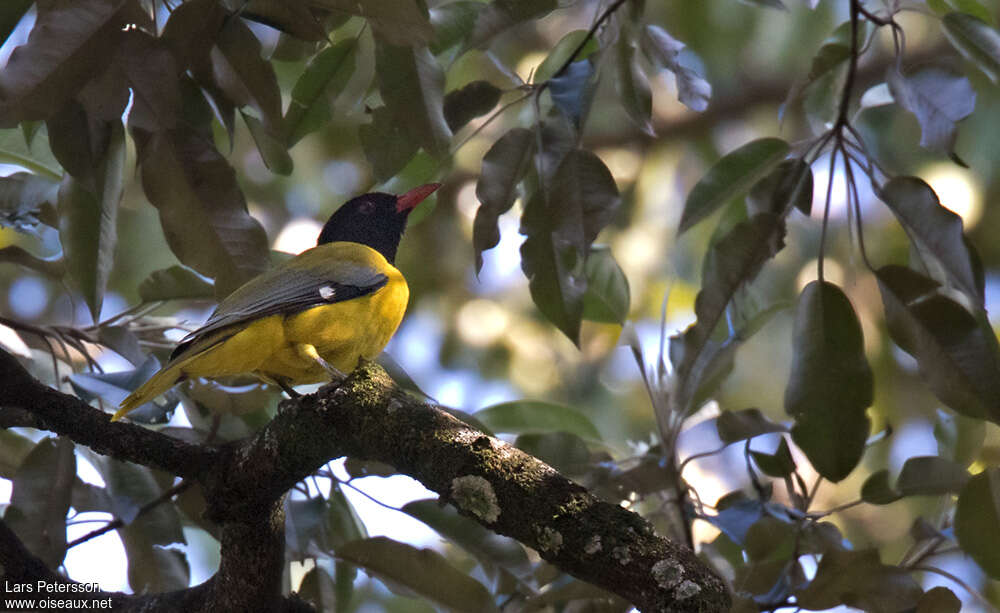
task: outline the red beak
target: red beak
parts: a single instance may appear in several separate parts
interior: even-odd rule
[[[397,197],[396,211],[401,213],[405,211],[410,211],[414,208],[436,190],[441,187],[441,183],[430,183],[412,189],[404,194]]]

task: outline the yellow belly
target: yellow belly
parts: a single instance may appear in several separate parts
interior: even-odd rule
[[[188,377],[220,377],[250,372],[271,379],[281,379],[293,385],[326,381],[330,376],[317,362],[303,354],[302,345],[312,345],[329,364],[346,373],[356,368],[360,358],[373,359],[379,355],[400,324],[408,301],[408,287],[399,272],[395,270],[388,283],[372,294],[336,303],[314,307],[292,315],[273,315],[259,319],[226,340],[194,356],[180,367]]]

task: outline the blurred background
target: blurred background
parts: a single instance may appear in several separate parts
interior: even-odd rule
[[[321,224],[344,200],[370,190],[400,191],[424,182],[441,181],[445,186],[413,215],[396,261],[412,288],[407,316],[386,351],[425,393],[440,403],[472,413],[503,401],[535,399],[572,406],[594,422],[602,439],[590,446],[622,463],[655,445],[653,412],[632,352],[620,343],[621,326],[585,322],[579,350],[533,306],[520,265],[519,204],[500,219],[501,239],[477,276],[471,238],[477,202],[475,186],[484,152],[510,127],[533,123],[531,104],[516,104],[487,126],[481,117],[455,135],[452,157],[441,163],[421,153],[388,185],[376,185],[356,133],[369,118],[361,92],[375,67],[361,65],[343,93],[331,98],[332,122],[291,149],[295,172],[285,178],[269,172],[242,123],[231,138],[219,127],[217,142],[236,169],[252,214],[265,226],[274,252],[297,253],[314,245]],[[647,14],[685,44],[713,90],[708,109],[699,115],[678,103],[673,74],[649,69],[655,138],[641,132],[618,105],[612,79],[603,78],[582,142],[608,165],[624,198],[619,215],[597,242],[608,245],[627,276],[631,296],[630,319],[650,364],[658,355],[662,310],[668,335],[691,324],[703,257],[715,224],[701,224],[678,239],[676,229],[687,193],[718,157],[754,138],[777,135],[794,145],[811,136],[807,118],[795,108],[778,117],[786,95],[829,33],[847,18],[847,3],[788,0],[786,12],[725,0],[695,2],[648,3]],[[862,466],[843,482],[821,487],[815,508],[831,508],[857,499],[861,484],[872,471],[887,467],[894,475],[909,456],[937,454],[934,427],[941,421],[940,404],[921,382],[914,361],[888,340],[876,283],[859,258],[846,213],[843,168],[833,168],[827,278],[842,286],[862,319],[867,357],[875,372],[876,398],[869,412],[876,432],[892,432],[867,452]],[[855,118],[880,163],[892,173],[920,175],[936,190],[943,204],[960,215],[986,269],[986,304],[994,323],[1000,303],[1000,209],[989,205],[1000,189],[996,160],[1000,158],[1000,93],[983,75],[965,65],[977,95],[976,112],[961,124],[956,150],[968,169],[919,148],[920,125],[897,105],[872,103]],[[735,369],[713,400],[692,417],[681,441],[682,457],[720,446],[714,427],[697,425],[724,410],[757,407],[773,420],[785,420],[783,394],[790,367],[793,309],[798,291],[815,277],[821,218],[830,172],[825,155],[816,162],[812,216],[792,212],[785,247],[748,290],[754,301],[779,311],[737,354]],[[590,27],[598,3],[580,0],[534,24],[508,31],[492,47],[493,57],[474,50],[449,64],[446,91],[483,78],[508,91],[504,103],[521,96],[505,67],[526,80],[566,34]],[[165,243],[156,213],[132,175],[120,210],[118,250],[102,320],[139,303],[138,285],[154,271],[178,263]],[[84,301],[62,282],[13,264],[0,264],[0,312],[24,324],[82,326],[93,323]],[[889,563],[903,553],[912,521],[938,499],[915,497],[885,507],[855,506],[830,518],[856,546],[874,545]],[[71,550],[65,566],[73,579],[99,581],[106,590],[128,589],[122,543],[113,532]],[[864,240],[874,264],[906,263],[909,247],[903,230],[860,175]],[[749,484],[738,444],[731,450],[687,464],[684,476],[706,504]],[[346,489],[370,533],[446,550],[445,542],[419,522]],[[960,61],[945,47],[937,19],[921,8],[898,16],[906,31],[906,67]],[[297,45],[266,26],[252,25],[274,63],[285,97],[305,67]],[[399,475],[359,479],[353,484],[389,507],[431,495],[418,484]],[[57,231],[39,223],[23,232],[0,228],[0,246],[19,245],[38,258],[55,259],[61,254]],[[179,324],[167,336],[176,339],[206,318],[214,303],[173,301],[151,313]],[[35,357],[36,375],[52,383],[52,361],[39,358],[45,347],[37,337],[0,325],[0,343],[9,350]],[[191,530],[188,547],[194,584],[210,576],[217,561],[211,539]],[[892,42],[878,36],[862,63],[861,91],[881,83]],[[999,591],[957,553],[941,565],[996,599]],[[1000,438],[992,425],[975,460],[982,466],[1000,461]],[[108,371],[133,368],[120,355],[94,347],[96,359]],[[0,51],[0,66],[30,28],[30,14]],[[86,368],[81,355],[72,355],[69,364],[60,356],[60,378]],[[712,541],[718,530],[701,520],[694,525],[696,542]],[[777,436],[756,438],[752,448],[772,453]],[[81,479],[101,480],[81,455]],[[70,540],[100,524],[70,525]],[[10,497],[10,482],[0,478],[0,504]],[[177,411],[170,425],[184,425],[185,411]],[[347,25],[334,33],[339,37],[355,36]],[[383,593],[380,607],[395,607]],[[3,165],[3,175],[20,169]],[[994,16],[997,3],[985,2]]]

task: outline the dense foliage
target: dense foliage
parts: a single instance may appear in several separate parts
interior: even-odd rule
[[[305,218],[323,220],[346,198],[368,190],[396,192],[433,180],[446,186],[413,214],[397,263],[412,287],[410,314],[383,365],[415,396],[436,398],[474,426],[503,436],[602,497],[644,515],[663,535],[691,547],[729,583],[736,611],[849,607],[870,611],[996,610],[1000,572],[1000,348],[987,311],[1000,293],[999,211],[982,205],[998,191],[1000,42],[996,3],[989,1],[707,0],[696,2],[505,0],[293,0],[9,0],[0,5],[4,65],[0,76],[0,287],[5,297],[0,343],[53,388],[109,410],[155,371],[179,335],[217,300],[283,257],[278,238]],[[393,476],[393,467],[348,459],[299,484],[285,502],[288,574],[283,585],[323,610],[351,611],[375,601],[394,611],[426,607],[411,596],[454,610],[629,610],[628,602],[571,577],[519,543],[427,499],[397,509],[436,530],[447,542],[439,554],[368,533],[356,510],[359,480]],[[100,533],[118,530],[135,593],[184,589],[193,581],[190,557],[217,537],[198,490],[166,473],[113,459],[8,416],[0,421],[0,476],[12,484],[2,521],[52,570]],[[238,440],[275,416],[279,394],[267,386],[196,381],[135,412],[138,422],[189,442]],[[67,543],[66,524],[109,517],[109,526]],[[628,542],[606,552],[627,565]],[[389,585],[357,580],[359,567]],[[660,585],[682,594],[680,576]]]

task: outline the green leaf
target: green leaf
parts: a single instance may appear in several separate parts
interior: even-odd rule
[[[638,61],[636,42],[621,31],[616,49],[617,56],[615,85],[618,97],[630,119],[644,133],[655,138],[655,132],[651,123],[652,103],[652,95],[648,79]]]
[[[376,45],[376,71],[381,95],[395,122],[400,122],[415,140],[430,154],[439,157],[447,154],[452,135],[444,116],[443,103],[444,73],[441,66],[426,47],[417,48],[396,46],[380,39]]]
[[[599,232],[613,217],[620,203],[617,187],[608,169],[597,156],[587,151],[573,150],[567,154],[553,176],[547,197],[537,194],[530,200],[522,217],[522,229],[528,236],[521,248],[522,268],[528,278],[532,299],[546,317],[568,336],[574,343],[578,343],[586,284],[585,262],[587,251]]]
[[[264,271],[268,265],[268,248],[266,235],[262,227],[249,213],[233,169],[210,141],[195,133],[184,129],[135,138],[141,166],[143,187],[151,203],[159,209],[161,223],[168,245],[182,263],[215,280],[217,296],[224,296],[240,285]]]
[[[942,586],[938,586],[929,590],[922,595],[919,601],[915,613],[960,613],[962,602],[950,589]]]
[[[744,193],[782,161],[789,151],[789,146],[785,141],[775,138],[766,138],[753,141],[728,154],[718,161],[695,186],[687,197],[678,232],[682,233],[708,216],[730,200]]]
[[[469,48],[485,49],[495,36],[508,29],[526,21],[540,19],[558,7],[558,2],[554,0],[495,0],[481,9],[467,44]]]
[[[784,245],[783,239],[785,231],[784,222],[773,214],[761,213],[739,224],[712,245],[706,255],[702,273],[702,287],[695,300],[695,313],[698,320],[671,344],[671,361],[675,363],[678,385],[676,405],[684,411],[695,408],[692,404],[698,388],[702,386],[704,372],[710,372],[697,367],[708,365],[709,343],[713,333],[722,320],[730,303],[738,291],[756,277],[766,261],[775,255]]]
[[[870,429],[870,421],[865,412],[873,397],[873,381],[872,372],[865,357],[861,325],[849,300],[838,287],[828,282],[814,281],[805,287],[800,297],[794,328],[792,369],[786,389],[784,402],[786,411],[796,422],[792,429],[793,440],[803,451],[819,473],[831,481],[838,482],[848,475],[860,461]]]
[[[939,281],[958,288],[971,298],[976,305],[982,306],[984,300],[977,281],[970,252],[964,240],[962,218],[941,205],[936,194],[928,184],[916,177],[895,177],[884,185],[880,197],[894,213],[919,251],[924,260],[931,259],[930,264],[938,264],[931,270],[940,269],[943,277]]]
[[[600,432],[584,414],[570,407],[540,401],[520,400],[497,404],[480,410],[474,413],[474,417],[483,423],[494,432],[522,434],[527,433],[540,433],[558,431],[570,432],[586,439],[601,440]]]
[[[270,62],[261,57],[261,44],[251,30],[240,19],[228,19],[215,39],[216,47],[211,53],[214,80],[230,100],[241,106],[250,105],[259,112],[264,123],[275,133],[281,133],[281,94],[273,67]]]
[[[1000,32],[974,16],[963,13],[953,12],[944,16],[942,23],[943,32],[953,47],[974,64],[996,84],[1000,78]]]
[[[483,262],[482,252],[493,248],[499,243],[500,235],[497,223],[499,216],[509,210],[517,197],[517,186],[530,168],[535,149],[535,135],[529,130],[522,128],[513,128],[496,141],[483,158],[480,176],[476,185],[476,195],[481,204],[476,213],[473,228],[473,245],[476,251],[476,267],[477,273],[481,270]]]
[[[378,182],[386,182],[402,170],[417,152],[419,145],[402,123],[395,121],[390,110],[383,106],[372,109],[372,123],[360,125],[358,129],[359,138],[367,160],[371,166],[373,175]]]
[[[336,14],[341,13],[363,17],[370,23],[378,36],[393,45],[406,46],[420,46],[430,42],[434,32],[421,6],[412,0],[381,0],[377,2],[359,2],[355,0],[311,0],[310,4],[315,7],[329,10]]]
[[[420,549],[383,537],[376,537],[347,543],[336,550],[337,557],[355,564],[386,582],[390,587],[399,586],[451,611],[475,613],[489,613],[497,610],[489,593],[483,585],[449,564],[441,554],[429,549]]]
[[[32,553],[38,556],[51,568],[57,568],[62,564],[66,549],[66,516],[71,503],[71,492],[76,473],[76,461],[73,442],[68,439],[47,437],[41,440],[21,462],[12,480],[11,506],[7,508],[3,519]]]
[[[310,10],[307,3],[289,2],[282,0],[250,0],[248,4],[240,4],[245,8],[239,13],[241,17],[265,24],[304,41],[319,41],[326,39],[326,31],[322,24]]]
[[[119,530],[129,564],[128,571],[129,587],[136,593],[160,593],[188,588],[190,582],[190,567],[185,553],[175,549],[168,549],[149,543],[144,533],[136,527],[130,526]]]
[[[63,247],[68,272],[82,292],[95,322],[99,319],[117,244],[117,212],[124,190],[125,138],[122,123],[112,123],[107,147],[88,181],[94,183],[92,188],[66,173],[59,190],[60,238]]]
[[[785,426],[773,422],[763,415],[756,407],[737,411],[723,411],[715,421],[718,435],[721,441],[726,444],[748,439],[764,434],[775,432],[784,432],[788,430]]]
[[[574,30],[563,36],[555,45],[535,71],[531,81],[541,83],[552,78],[555,74],[579,47],[583,43],[584,46],[576,57],[576,61],[587,59],[592,54],[599,50],[599,46],[595,38],[589,36],[587,30]]]
[[[311,59],[292,89],[291,98],[284,120],[286,140],[289,147],[294,145],[306,135],[319,129],[330,120],[330,100],[340,92],[356,70],[358,45],[356,39],[348,39],[326,48]]]
[[[784,437],[781,437],[777,450],[772,454],[755,451],[749,451],[755,462],[763,473],[771,477],[780,478],[788,477],[795,471],[796,465],[791,455],[790,450]]]
[[[813,580],[805,585],[804,589],[795,591],[796,605],[811,610],[829,609],[842,604],[865,611],[883,613],[905,610],[915,607],[923,591],[905,568],[881,564],[877,550],[871,549],[859,551],[833,549],[826,552],[821,559]]]
[[[18,172],[0,178],[0,226],[11,227],[22,230],[35,226],[46,216],[42,209],[53,209],[58,200],[59,185],[46,176],[40,176],[24,172]]]
[[[938,495],[950,493],[956,493],[961,490],[968,480],[969,475],[963,467],[947,459],[935,456],[919,456],[908,458],[905,462],[897,480],[896,489],[905,496],[922,495]]]
[[[957,136],[957,122],[969,116],[975,108],[976,94],[967,78],[950,70],[938,68],[928,68],[905,78],[897,69],[891,69],[888,74],[888,84],[893,97],[900,106],[915,115],[921,127],[921,146],[946,155],[954,153],[954,147]]]
[[[25,168],[33,174],[40,175],[58,183],[62,177],[62,168],[49,149],[47,129],[42,123],[36,133],[30,145],[21,130],[14,129],[0,130],[0,162],[12,164]]]
[[[141,298],[144,302],[151,302],[176,299],[212,299],[215,295],[213,286],[202,277],[189,269],[181,266],[176,265],[168,268],[154,271],[139,284],[138,291]]]
[[[905,267],[890,265],[876,271],[890,335],[897,345],[916,359],[924,381],[937,397],[955,411],[974,418],[987,418],[995,422],[1000,421],[1000,358],[995,337],[988,325],[977,320],[961,304],[934,292],[937,285],[933,280]]]
[[[587,289],[583,301],[583,318],[592,321],[623,325],[629,315],[630,297],[628,280],[608,247],[595,245],[586,259],[585,270],[587,281]]]
[[[12,479],[21,464],[35,446],[34,442],[8,429],[2,429],[0,432],[0,477],[7,479]]]
[[[794,207],[807,216],[810,214],[813,194],[813,178],[810,166],[802,158],[791,158],[783,161],[769,174],[755,184],[751,189],[747,197],[748,216],[764,212],[773,214],[781,218],[785,217]]]
[[[47,2],[39,4],[36,20],[26,43],[14,49],[0,76],[0,127],[11,127],[22,120],[45,119],[54,114],[90,80],[106,68],[107,61],[123,38],[122,25],[126,22],[129,3],[116,0],[97,0],[89,2]]]
[[[1000,468],[988,468],[981,473],[972,477],[962,490],[958,498],[954,520],[956,537],[961,548],[992,578],[1000,578],[1000,532],[995,529],[1000,523]]]
[[[452,132],[456,132],[473,119],[487,114],[496,106],[500,99],[502,91],[488,81],[479,80],[468,83],[464,86],[445,95],[443,105],[443,113],[449,128]]]
[[[464,549],[479,561],[491,576],[495,578],[499,569],[505,569],[516,577],[530,577],[532,567],[524,548],[513,539],[496,534],[485,528],[475,521],[458,513],[452,506],[443,506],[435,499],[412,501],[403,506],[401,510],[431,527],[451,542]]]
[[[483,8],[482,2],[471,0],[461,0],[430,8],[429,13],[430,21],[434,31],[434,35],[429,47],[432,53],[439,54],[462,42],[471,32],[479,14]]]
[[[548,464],[563,474],[575,477],[582,476],[592,468],[591,455],[587,444],[581,437],[569,432],[524,433],[515,439],[514,446]]]
[[[687,65],[681,52],[685,49],[685,44],[675,39],[658,25],[646,25],[642,33],[640,43],[642,51],[657,68],[669,70],[675,74],[679,101],[692,110],[699,112],[706,110],[711,96],[711,85],[694,69]]]
[[[256,145],[262,160],[269,169],[276,174],[287,176],[291,174],[294,166],[293,161],[283,140],[269,129],[258,119],[241,111],[240,113],[246,124]]]
[[[892,487],[889,482],[889,474],[887,470],[883,469],[872,473],[864,482],[861,489],[861,499],[869,504],[882,505],[889,504],[898,500],[904,495]]]

